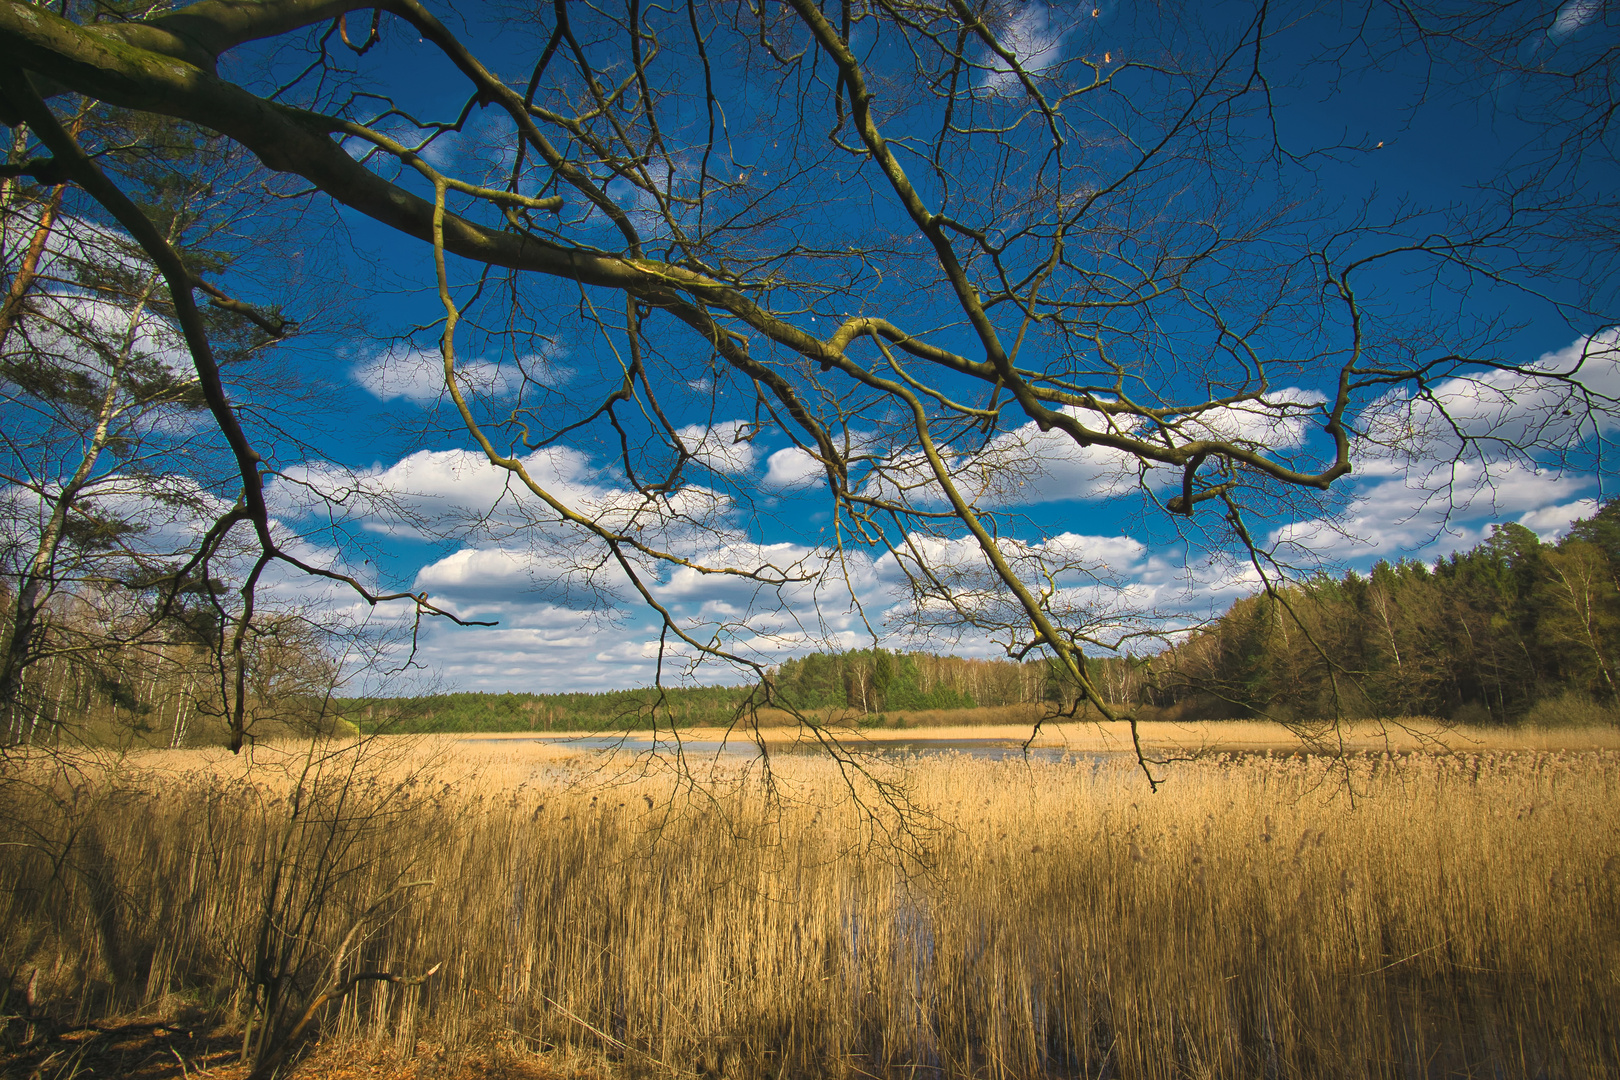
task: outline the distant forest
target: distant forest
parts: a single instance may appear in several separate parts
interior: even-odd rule
[[[1205,717],[1270,715],[1279,718],[1426,715],[1472,723],[1609,719],[1620,704],[1614,663],[1620,644],[1620,500],[1612,500],[1554,544],[1546,544],[1521,524],[1498,525],[1480,545],[1429,565],[1417,561],[1379,562],[1368,575],[1321,576],[1239,601],[1218,621],[1136,671],[1135,697],[1143,702]]]
[[[1216,621],[1156,656],[1092,658],[1088,674],[1109,700],[1155,718],[1206,719],[1265,717],[1295,721],[1336,716],[1430,716],[1470,723],[1571,722],[1613,719],[1620,707],[1614,658],[1620,646],[1620,500],[1614,500],[1552,545],[1519,524],[1497,525],[1483,543],[1430,565],[1418,561],[1380,562],[1366,575],[1318,576],[1238,601]],[[768,676],[773,701],[823,717],[839,712],[864,717],[898,712],[967,710],[1036,703],[1073,706],[1074,682],[1047,661],[985,660],[872,648],[787,659]],[[458,693],[399,699],[339,700],[338,713],[367,730],[422,732],[642,729],[658,725],[725,725],[759,688],[743,686],[548,694]]]
[[[597,693],[454,693],[405,698],[335,700],[335,711],[364,730],[402,733],[633,730],[662,726],[728,725],[750,698],[762,704],[766,697],[759,686],[681,687],[613,691]],[[773,703],[803,710],[821,720],[838,713],[871,717],[896,711],[953,710],[1048,700],[1063,696],[1044,661],[1026,664],[866,649],[834,654],[818,653],[786,661],[770,675]]]
[[[1073,704],[1075,688],[1044,660],[1022,663],[866,649],[814,654],[785,661],[769,675],[771,703],[805,711],[819,720],[835,715],[866,718],[895,713],[951,711],[1052,701]],[[406,698],[336,700],[337,713],[368,731],[421,732],[635,730],[674,723],[683,726],[731,724],[746,700],[766,701],[761,687],[741,686],[681,688],[627,690],[598,693],[455,693]],[[1124,666],[1122,661],[1092,661],[1092,676]],[[783,721],[791,718],[779,709],[768,709],[768,720]]]
[[[595,693],[496,693],[462,692],[403,698],[336,699],[335,711],[367,732],[425,733],[626,730],[651,729],[656,706],[659,726],[691,726],[729,723],[751,690],[747,687],[673,687],[660,694],[653,689],[624,690]]]

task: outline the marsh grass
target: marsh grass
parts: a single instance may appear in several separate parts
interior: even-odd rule
[[[1612,1076],[1620,1066],[1620,754],[1608,750],[1369,754],[1343,762],[1312,756],[1212,755],[1176,766],[1157,795],[1130,768],[1090,759],[1050,765],[935,757],[887,767],[889,805],[855,804],[863,779],[824,757],[778,756],[770,785],[750,766],[717,764],[702,778],[678,769],[580,767],[550,758],[440,756],[424,769],[425,742],[366,763],[308,819],[329,837],[326,904],[303,933],[330,949],[367,905],[401,880],[434,882],[369,930],[357,953],[362,968],[440,972],[421,987],[364,986],[323,1017],[322,1037],[447,1050],[497,1046],[628,1075],[1118,1077]],[[288,827],[292,773],[262,762],[246,775],[213,758],[171,756],[83,786],[79,808],[60,819],[96,872],[71,873],[29,848],[0,848],[7,905],[3,958],[14,990],[37,968],[37,995],[57,1011],[87,1016],[183,1001],[241,1020],[253,995],[245,958]],[[283,873],[315,873],[295,859]]]

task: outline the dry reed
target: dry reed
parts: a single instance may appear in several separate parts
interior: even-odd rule
[[[1217,755],[1176,766],[1157,795],[1131,770],[1097,758],[1027,765],[945,757],[878,769],[882,788],[824,757],[778,757],[769,785],[752,766],[721,764],[701,780],[674,768],[615,769],[538,759],[491,768],[475,759],[423,761],[421,742],[407,759],[383,753],[306,799],[303,819],[291,826],[292,773],[263,763],[246,776],[194,756],[65,792],[59,817],[92,873],[66,874],[26,848],[0,848],[8,928],[0,957],[16,981],[37,966],[41,996],[84,1015],[184,997],[227,1013],[246,1009],[251,939],[270,874],[326,875],[320,915],[307,933],[330,947],[373,899],[406,879],[434,881],[364,938],[362,967],[439,973],[421,988],[363,987],[324,1019],[327,1039],[393,1040],[401,1047],[521,1046],[536,1054],[589,1054],[622,1074],[762,1076],[1111,1076],[1124,1077],[1611,1076],[1620,1065],[1620,801],[1620,755],[1610,751],[1496,751],[1327,758]],[[291,829],[308,829],[308,844],[287,846]]]

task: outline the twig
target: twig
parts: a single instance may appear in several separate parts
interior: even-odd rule
[[[1449,935],[1447,938],[1427,948],[1403,957],[1381,967],[1364,972],[1355,973],[1354,977],[1365,977],[1383,972],[1408,961],[1436,950],[1447,944],[1450,939]]]
[[[618,1048],[640,1056],[679,1075],[696,1076],[700,1074],[684,1070],[625,1043],[578,1016],[564,1006],[545,995],[541,998],[567,1018],[608,1043]]]

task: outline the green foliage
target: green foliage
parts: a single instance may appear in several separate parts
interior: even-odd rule
[[[1620,499],[1610,499],[1590,518],[1575,522],[1564,542],[1576,541],[1590,544],[1602,550],[1613,566],[1620,566]]]
[[[1530,530],[1513,523],[1496,526],[1481,544],[1427,566],[1414,561],[1379,562],[1367,576],[1316,577],[1239,601],[1214,625],[1156,660],[1158,683],[1142,700],[1198,716],[1267,716],[1284,720],[1342,716],[1430,715],[1473,722],[1550,722],[1559,702],[1588,704],[1567,710],[1571,721],[1620,708],[1614,664],[1620,645],[1620,504],[1611,501],[1555,545],[1542,543]]]
[[[657,726],[730,725],[752,697],[757,704],[767,704],[758,687],[737,686],[623,690],[597,693],[454,693],[402,698],[336,699],[334,710],[367,732],[418,733],[645,730]],[[907,711],[968,709],[1043,700],[1067,700],[1073,696],[1041,660],[1027,664],[870,649],[833,653],[815,653],[785,661],[770,677],[771,704],[813,712],[847,709],[867,718],[863,723],[883,723],[881,714]]]
[[[414,733],[640,730],[676,723],[681,726],[730,724],[753,690],[748,687],[692,687],[611,691],[599,693],[455,693],[399,698],[351,698],[334,700],[334,710],[365,732]]]
[[[833,654],[816,653],[782,662],[772,681],[777,701],[797,709],[851,709],[866,714],[889,711],[948,710],[971,708],[990,703],[978,700],[969,688],[968,669],[978,662],[918,653],[903,654],[877,648]]]
[[[850,683],[858,678],[857,661],[862,653],[832,654],[816,652],[801,658],[784,661],[777,671],[774,690],[779,701],[794,708],[810,710],[849,707]]]

